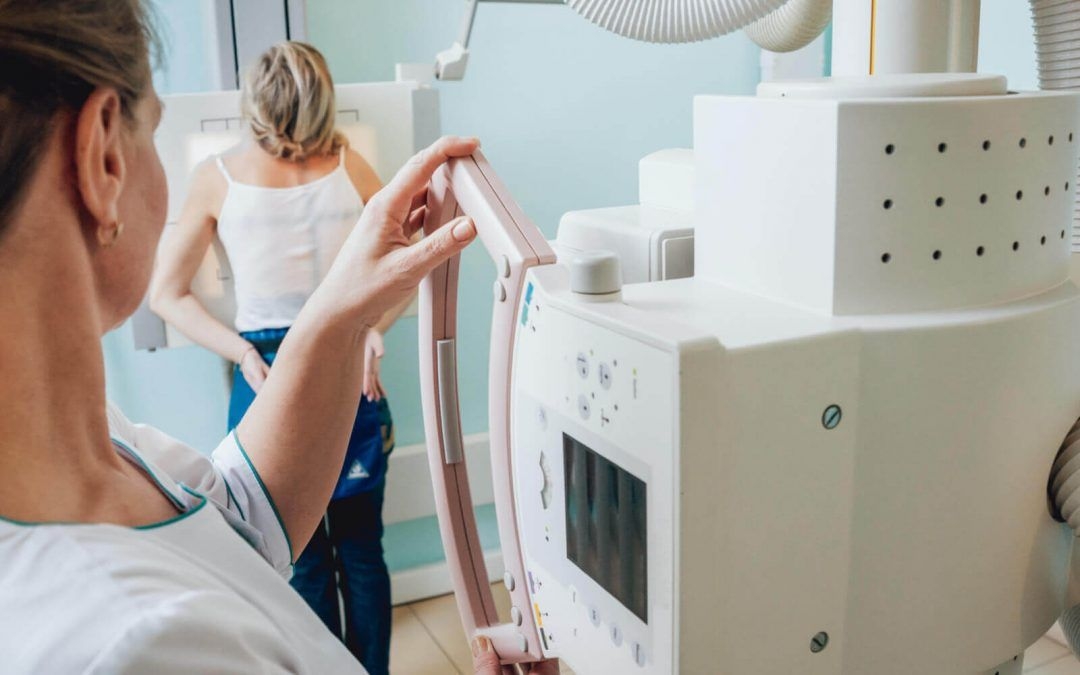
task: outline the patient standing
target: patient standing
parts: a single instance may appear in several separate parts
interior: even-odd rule
[[[243,116],[251,138],[219,156],[208,159],[196,169],[182,214],[161,254],[151,289],[152,308],[194,341],[234,363],[234,375],[228,415],[230,430],[237,425],[268,375],[283,338],[311,293],[323,278],[368,201],[382,186],[374,171],[335,128],[335,100],[332,80],[322,55],[310,45],[289,41],[270,48],[246,74],[242,95]],[[403,309],[390,311],[356,348],[366,352],[363,390],[343,468],[323,523],[295,564],[291,584],[372,674],[387,673],[390,629],[390,584],[382,550],[382,511],[387,455],[393,447],[392,422],[377,368],[383,352],[382,335]],[[216,233],[224,246],[233,272],[237,305],[235,328],[214,319],[190,291],[194,276]],[[345,625],[341,627],[338,591],[344,602]]]

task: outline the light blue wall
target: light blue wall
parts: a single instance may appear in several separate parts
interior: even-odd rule
[[[463,82],[439,83],[444,132],[480,136],[485,153],[521,205],[549,237],[554,237],[560,216],[568,210],[637,203],[637,160],[662,147],[690,147],[692,98],[697,93],[751,93],[758,79],[758,49],[740,34],[696,45],[662,46],[633,42],[602,31],[563,6],[482,3],[477,14],[467,74]],[[458,34],[465,3],[452,0],[396,0],[392,1],[308,0],[308,39],[326,54],[337,82],[393,79],[395,62],[433,63],[435,52],[449,47]],[[462,276],[459,335],[463,421],[466,433],[486,430],[486,371],[494,269],[479,244],[466,253]],[[422,441],[416,370],[416,319],[405,319],[390,333],[385,364],[401,443]]]
[[[130,325],[125,325],[105,336],[102,342],[105,358],[108,396],[133,420],[152,424],[204,451],[209,451],[224,437],[226,426],[226,401],[221,360],[201,348],[191,347],[152,353],[134,351]],[[152,0],[166,47],[165,62],[155,76],[155,87],[159,94],[214,90],[218,88],[211,16],[214,0]]]
[[[1011,90],[1033,90],[1038,88],[1033,31],[1029,3],[1022,0],[983,0],[981,10],[979,68],[980,72],[1006,75]]]

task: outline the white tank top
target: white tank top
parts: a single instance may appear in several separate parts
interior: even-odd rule
[[[345,152],[342,148],[340,164],[330,174],[308,183],[290,188],[270,188],[234,182],[219,155],[216,163],[229,185],[217,222],[217,232],[227,254],[233,273],[237,310],[235,326],[239,332],[291,327],[303,305],[328,272],[330,266],[359,217],[364,206],[345,169]]]

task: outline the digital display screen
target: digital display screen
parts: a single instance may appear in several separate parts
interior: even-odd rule
[[[646,483],[565,433],[563,437],[565,483],[567,555],[572,562],[647,624],[647,572]]]

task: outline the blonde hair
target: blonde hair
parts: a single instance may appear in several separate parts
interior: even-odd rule
[[[151,85],[151,53],[160,57],[160,46],[144,0],[0,0],[0,89],[0,235],[23,199],[26,185],[37,166],[60,111],[80,109],[95,88],[112,88],[118,93],[124,117],[133,125],[135,108]]]
[[[318,50],[306,43],[289,41],[271,46],[245,74],[242,90],[242,112],[258,144],[269,154],[282,159],[300,162],[310,157],[331,155],[347,145],[346,139],[335,127],[335,98],[333,82],[324,58]]]

